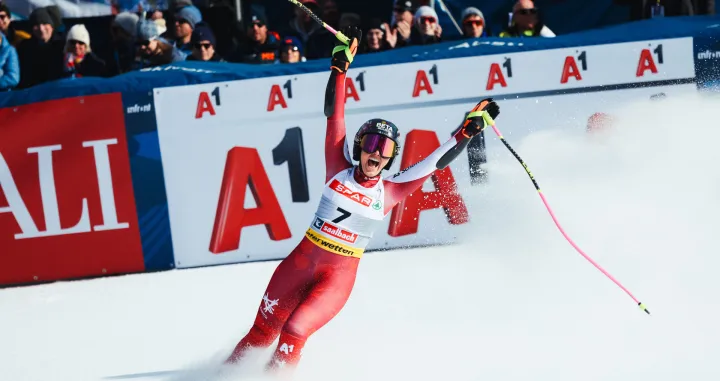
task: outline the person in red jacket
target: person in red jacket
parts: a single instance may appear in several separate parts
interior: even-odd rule
[[[272,372],[284,368],[291,373],[299,361],[307,339],[339,313],[348,299],[354,284],[359,261],[374,232],[396,204],[421,186],[436,170],[443,169],[462,152],[470,140],[498,116],[500,107],[490,98],[483,99],[468,115],[462,127],[451,138],[423,160],[391,176],[381,177],[381,172],[390,168],[399,151],[400,134],[396,125],[385,119],[371,119],[364,123],[354,137],[352,155],[345,143],[346,131],[344,116],[346,73],[356,53],[361,36],[360,30],[351,26],[343,31],[352,41],[348,46],[338,42],[333,50],[330,75],[325,98],[325,113],[327,120],[325,147],[326,170],[325,183],[321,199],[313,220],[299,244],[277,267],[263,295],[253,326],[226,360],[228,364],[237,364],[250,349],[269,347],[279,335],[279,343],[266,369]],[[356,166],[352,160],[360,162]]]

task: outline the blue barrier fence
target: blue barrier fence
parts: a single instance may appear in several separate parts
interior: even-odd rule
[[[358,56],[353,64],[353,68],[431,60],[560,48],[678,37],[694,37],[698,52],[715,49],[720,42],[720,16],[696,16],[646,20],[552,38],[493,38],[447,42],[435,45],[411,47],[379,53]],[[115,92],[128,93],[148,91],[158,87],[176,86],[326,71],[328,67],[328,60],[314,60],[308,62],[286,65],[258,65],[219,63],[184,62],[144,71],[127,73],[113,78],[87,78],[60,80],[29,89],[0,94],[0,108],[83,95],[105,94]],[[715,58],[703,64],[702,68],[713,70],[714,64],[719,58]]]

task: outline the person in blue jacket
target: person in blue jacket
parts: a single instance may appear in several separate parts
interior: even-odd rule
[[[7,91],[17,86],[19,82],[20,78],[19,62],[16,50],[11,44],[9,40],[0,32],[0,91]]]

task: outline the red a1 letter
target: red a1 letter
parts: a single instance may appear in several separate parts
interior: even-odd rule
[[[565,60],[561,77],[561,83],[563,84],[567,83],[570,77],[574,77],[578,81],[582,80],[581,74],[576,62],[575,58],[572,56],[567,56]]]
[[[283,240],[291,237],[291,233],[288,225],[257,151],[253,148],[235,147],[229,150],[210,245],[210,252],[217,254],[238,249],[240,244],[241,231],[244,227],[264,224],[271,240]],[[245,197],[248,184],[256,203],[257,207],[252,209],[245,209]]]
[[[346,104],[348,99],[349,98],[353,98],[356,102],[361,100],[360,99],[358,92],[352,79],[353,78],[346,77],[345,90],[346,95],[345,100]]]
[[[486,88],[486,90],[493,90],[495,85],[498,84],[502,87],[507,87],[507,83],[503,73],[498,63],[493,63],[490,68]]]
[[[280,105],[283,108],[287,108],[287,104],[279,85],[276,84],[272,86],[268,102],[267,111],[269,112],[274,111],[276,105]]]
[[[436,190],[431,192],[422,192],[422,184],[411,194],[393,208],[388,234],[394,237],[417,233],[419,223],[420,211],[442,208],[446,215],[449,223],[456,225],[468,222],[469,218],[468,212],[463,200],[457,191],[456,182],[449,166],[442,170],[434,172],[431,178]],[[427,156],[441,145],[435,131],[419,130],[411,130],[404,141],[413,143],[404,149],[400,168],[406,168]]]
[[[644,76],[645,70],[650,70],[654,74],[658,73],[657,68],[651,53],[649,49],[643,49],[641,53],[636,72],[636,77]]]
[[[202,118],[205,112],[209,112],[212,117],[216,114],[208,93],[206,92],[201,92],[198,101],[195,118],[198,119]]]
[[[423,70],[418,70],[415,82],[412,97],[418,97],[421,91],[425,91],[429,94],[433,94],[433,90],[427,76],[426,72]]]

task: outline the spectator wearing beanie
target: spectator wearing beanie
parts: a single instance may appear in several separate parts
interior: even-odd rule
[[[260,64],[271,64],[277,61],[279,42],[273,33],[269,33],[265,17],[260,13],[254,13],[251,17],[246,36],[247,41],[239,46],[235,52],[229,57],[228,61],[232,62],[236,62]]]
[[[486,22],[483,13],[478,8],[472,7],[468,7],[463,11],[461,16],[462,22],[463,38],[476,38],[485,37],[489,35],[486,31]]]
[[[394,21],[392,27],[388,30],[386,39],[392,48],[401,47],[410,45],[410,39],[413,28],[414,16],[417,6],[414,0],[396,0],[393,11],[393,19]]]
[[[5,37],[3,33],[0,33],[0,91],[6,91],[10,90],[18,85],[20,78],[18,56],[15,48],[11,44],[7,37]]]
[[[361,53],[372,53],[393,49],[387,40],[387,35],[386,31],[389,30],[389,26],[378,19],[372,19],[365,28],[364,39],[359,48]]]
[[[135,46],[137,26],[139,19],[138,15],[128,12],[123,12],[117,14],[111,25],[112,57],[106,57],[107,61],[107,72],[109,76],[115,76],[132,70],[133,63],[135,59],[136,51]]]
[[[64,41],[58,37],[55,31],[55,21],[47,7],[35,9],[31,14],[29,20],[32,27],[32,37],[20,43],[17,49],[20,65],[20,72],[21,76],[18,88],[23,89],[43,83],[63,78],[63,55]]]
[[[212,31],[207,25],[198,25],[193,32],[191,42],[193,47],[191,55],[187,56],[187,61],[200,61],[221,62],[225,62],[218,54],[215,50],[216,40]]]
[[[426,45],[441,42],[441,37],[442,31],[438,21],[438,16],[434,9],[428,6],[422,6],[417,9],[414,18],[414,27],[411,33],[411,45]]]
[[[282,42],[280,49],[279,55],[279,59],[276,63],[292,63],[305,62],[306,60],[303,54],[303,50],[302,43],[298,37],[292,36],[287,36]]]
[[[192,5],[190,6],[186,6],[178,10],[175,14],[175,47],[186,56],[192,53],[192,45],[191,40],[193,31],[198,24],[202,22],[202,16],[198,8]]]
[[[165,39],[160,38],[156,23],[150,20],[141,19],[137,25],[136,40],[139,47],[136,68],[139,69],[169,64],[175,62],[184,61],[186,57],[171,43]]]
[[[129,41],[134,42],[137,29],[137,24],[139,20],[139,16],[136,14],[128,12],[123,12],[116,15],[111,25],[111,36],[114,42],[119,41]]]
[[[29,39],[31,36],[30,34],[24,31],[15,29],[11,19],[11,12],[7,5],[0,0],[0,33],[4,34],[7,39],[12,46],[17,47],[21,41]]]
[[[64,66],[64,76],[73,78],[82,77],[101,77],[106,75],[106,67],[105,62],[92,52],[89,33],[83,24],[76,24],[68,32],[66,38]]]

